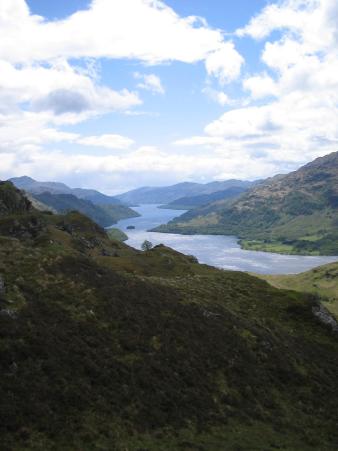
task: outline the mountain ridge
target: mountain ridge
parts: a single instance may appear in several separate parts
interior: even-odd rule
[[[262,250],[285,253],[338,255],[338,235],[337,231],[338,219],[338,153],[334,152],[318,159],[289,174],[276,176],[268,179],[249,190],[229,205],[226,201],[219,201],[188,212],[165,225],[159,227],[155,231],[182,233],[204,233],[234,235],[240,237],[242,246],[247,249]]]
[[[9,179],[17,188],[22,189],[32,194],[40,194],[45,192],[49,192],[52,194],[72,194],[79,198],[93,202],[95,204],[104,204],[121,205],[121,202],[113,196],[109,196],[92,189],[72,188],[65,184],[60,182],[41,182],[27,176],[22,176]]]
[[[168,204],[163,205],[159,208],[165,209],[184,210],[189,210],[223,199],[227,199],[232,200],[238,197],[248,189],[243,187],[237,186],[239,187],[234,186],[221,191],[216,191],[210,194],[202,194],[198,195],[179,198],[173,201]]]
[[[237,180],[232,180],[210,182],[205,184],[193,182],[185,182],[173,185],[161,187],[143,187],[115,196],[121,201],[128,204],[140,204],[144,203],[163,204],[167,204],[178,199],[183,197],[204,194],[209,194],[229,188],[238,187],[244,187],[246,188],[256,182]]]

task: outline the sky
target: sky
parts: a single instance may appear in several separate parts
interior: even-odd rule
[[[58,180],[75,187],[95,188],[111,195],[141,186],[161,186],[186,181],[206,182],[233,178],[254,180],[292,171],[315,158],[338,150],[338,0],[207,0],[59,0],[55,2],[43,0],[0,0],[0,179],[25,175],[41,180]]]

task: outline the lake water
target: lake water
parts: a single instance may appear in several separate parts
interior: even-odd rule
[[[183,211],[159,209],[157,205],[142,205],[134,208],[142,216],[121,221],[115,226],[126,232],[129,238],[126,243],[135,248],[140,249],[144,240],[148,240],[155,245],[161,243],[183,253],[196,256],[200,263],[204,263],[225,269],[245,271],[267,274],[291,274],[303,272],[315,267],[338,260],[338,257],[281,255],[272,253],[242,250],[237,242],[237,238],[232,236],[166,234],[154,232],[148,232],[148,230],[157,226],[163,224],[184,213]],[[126,230],[129,225],[135,226],[135,230]]]

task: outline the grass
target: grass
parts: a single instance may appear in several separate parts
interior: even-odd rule
[[[239,241],[241,248],[247,250],[267,252],[275,253],[292,255],[293,254],[300,254],[294,246],[280,242],[276,241],[270,242],[255,240],[246,240],[244,239]],[[318,255],[318,253],[314,253],[310,255]]]
[[[119,229],[115,228],[111,228],[107,230],[107,233],[110,239],[119,241],[123,241],[121,242],[128,240],[128,236],[122,231]]]
[[[338,263],[334,263],[325,265],[304,273],[295,275],[256,275],[259,277],[267,281],[274,286],[281,289],[292,289],[301,292],[307,292],[321,297],[326,308],[338,318]]]

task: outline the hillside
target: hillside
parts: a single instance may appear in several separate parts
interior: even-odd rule
[[[75,210],[89,217],[94,221],[103,227],[107,227],[116,223],[120,220],[139,216],[139,214],[130,208],[122,205],[96,205],[90,201],[78,198],[71,194],[52,194],[48,192],[34,195],[34,199],[54,209],[59,213],[63,213]]]
[[[160,187],[142,187],[116,196],[117,199],[124,203],[129,205],[144,204],[167,204],[183,197],[188,197],[204,194],[208,195],[217,191],[220,191],[235,187],[248,188],[254,182],[235,180],[227,180],[220,182],[213,182],[205,184],[186,182],[170,186]]]
[[[258,275],[256,276],[264,279],[277,288],[290,289],[298,291],[311,293],[321,297],[326,308],[338,318],[338,262],[315,268],[310,271],[295,275],[280,275],[276,276],[266,275],[267,276]]]
[[[0,223],[0,392],[0,431],[1,449],[5,451],[36,450],[198,450],[202,451],[259,449],[270,450],[336,450],[338,445],[337,414],[338,337],[314,315],[319,307],[311,296],[277,289],[258,279],[243,273],[223,271],[197,264],[193,259],[163,246],[144,252],[137,251],[122,243],[110,240],[103,229],[81,214],[56,215],[35,211],[21,193],[8,184],[0,185],[1,214]]]
[[[109,228],[107,231],[107,235],[108,235],[110,239],[118,241],[123,242],[128,240],[128,237],[124,232],[117,228]]]
[[[338,153],[333,153],[324,157],[319,158],[296,171],[284,176],[276,176],[252,188],[229,206],[228,201],[219,201],[188,212],[165,226],[161,226],[157,231],[182,233],[200,233],[234,235],[239,236],[243,247],[248,249],[301,254],[307,254],[338,255]]]
[[[204,194],[193,196],[187,197],[183,197],[173,201],[168,204],[163,205],[159,208],[167,209],[180,210],[189,210],[217,201],[217,200],[234,199],[244,193],[248,189],[243,187],[237,186],[239,187],[231,187],[221,191],[217,191],[213,193],[209,194]]]
[[[88,200],[95,204],[104,205],[102,204],[115,205],[121,205],[121,202],[113,196],[108,196],[95,190],[78,188],[71,188],[62,183],[56,182],[41,182],[25,176],[10,179],[11,182],[18,188],[34,195],[49,192],[52,194],[66,194],[73,195],[81,199]]]

